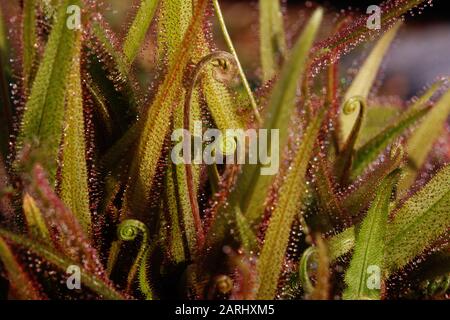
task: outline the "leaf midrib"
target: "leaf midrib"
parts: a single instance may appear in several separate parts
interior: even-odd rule
[[[372,240],[377,217],[376,214],[378,210],[379,212],[380,206],[380,202],[381,204],[384,199],[384,195],[377,197],[376,201],[376,205],[374,207],[374,213],[371,218],[370,224],[370,228],[368,241],[365,241],[364,252],[363,260],[363,264],[361,264],[360,277],[359,285],[358,290],[358,296],[362,296],[361,295],[363,291],[363,286],[365,274],[364,270],[367,270],[368,250],[371,244],[371,240]]]

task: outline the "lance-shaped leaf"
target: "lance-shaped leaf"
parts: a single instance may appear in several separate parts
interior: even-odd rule
[[[176,264],[185,261],[188,255],[186,251],[185,239],[190,238],[191,244],[196,242],[191,240],[195,239],[195,228],[192,220],[188,220],[192,223],[188,225],[182,223],[182,219],[180,216],[180,206],[177,196],[177,189],[175,183],[176,181],[174,177],[174,169],[173,165],[169,165],[167,169],[164,196],[164,221],[171,227],[166,229],[167,234],[165,239],[167,243],[169,256]]]
[[[236,223],[240,238],[243,247],[247,253],[254,252],[258,249],[258,240],[253,230],[249,224],[246,218],[238,208],[236,208]]]
[[[450,204],[450,187],[449,183],[450,171],[450,166],[447,166],[438,173],[428,184],[409,199],[405,203],[395,214],[394,220],[388,224],[386,252],[386,259],[387,273],[391,273],[405,266],[429,247],[442,236],[446,236],[450,225],[450,218],[448,214]],[[334,236],[328,240],[331,260],[334,261],[348,252],[354,247],[356,230],[355,227],[351,227],[339,234]]]
[[[188,28],[181,44],[177,49],[174,60],[170,65],[164,80],[159,88],[147,114],[143,117],[144,123],[141,135],[139,140],[137,153],[131,167],[131,176],[130,185],[126,193],[126,199],[125,208],[136,215],[142,214],[149,202],[150,192],[154,179],[166,136],[170,127],[170,122],[175,102],[178,100],[180,92],[179,88],[182,87],[183,73],[195,47],[195,40],[203,21],[203,13],[206,8],[208,0],[199,0],[196,4],[193,15]]]
[[[159,61],[163,61],[167,67],[171,65],[174,61],[177,51],[173,49],[182,42],[187,27],[189,27],[189,22],[193,15],[193,6],[191,2],[178,0],[161,2],[160,9],[160,16],[158,20],[158,41],[157,45]],[[201,83],[201,87],[203,95],[214,121],[219,129],[223,130],[243,127],[242,119],[237,115],[236,108],[236,104],[232,96],[224,84],[216,80],[209,69],[202,74]],[[118,159],[122,157],[138,139],[140,127],[144,124],[141,121],[136,124],[132,125],[119,141],[110,149],[104,159],[108,167],[118,162]],[[201,32],[191,39],[195,44],[191,58],[194,63],[211,53],[203,32]],[[171,106],[175,110],[180,111],[180,107]],[[180,101],[178,106],[182,106],[182,101]],[[179,98],[183,94],[178,94]]]
[[[50,244],[52,243],[51,237],[44,218],[34,199],[28,194],[25,194],[23,201],[23,210],[26,220],[28,229],[31,237],[39,241]]]
[[[89,204],[89,198],[88,179],[86,163],[86,154],[85,131],[83,109],[83,95],[82,91],[80,62],[81,38],[81,34],[79,34],[76,40],[76,50],[68,80],[68,87],[65,125],[65,129],[63,141],[61,179],[61,197],[67,206],[77,218],[84,230],[85,234],[90,234],[91,220],[91,216]]]
[[[352,98],[358,96],[362,97],[363,99],[367,99],[371,88],[374,82],[384,56],[393,40],[401,24],[397,23],[394,27],[387,32],[378,42],[352,82],[344,97],[344,101],[347,101]],[[340,119],[340,125],[341,131],[340,133],[342,142],[345,144],[351,133],[358,116],[358,112],[348,113],[348,114],[341,112]]]
[[[332,36],[318,43],[313,50],[313,67],[320,67],[320,65],[324,65],[324,61],[334,61],[336,58],[335,52],[337,50],[344,53],[349,52],[354,48],[365,41],[372,39],[373,36],[377,36],[380,34],[379,30],[367,28],[368,15],[363,14],[353,19],[350,25]],[[382,13],[380,22],[382,32],[387,30],[407,12],[425,2],[427,0],[403,0],[395,1],[387,0],[380,4],[380,8]]]
[[[23,39],[23,71],[25,87],[29,90],[29,85],[31,85],[33,78],[33,67],[35,62],[36,48],[37,37],[36,30],[36,13],[37,11],[36,0],[24,0],[23,5],[23,33],[22,31]]]
[[[351,227],[334,236],[327,240],[329,254],[331,262],[335,261],[339,258],[351,251],[354,247],[355,243],[355,231],[356,233],[355,227]]]
[[[220,130],[235,129],[243,128],[243,121],[236,111],[236,103],[225,84],[218,81],[213,76],[210,68],[208,68],[201,80],[201,88],[209,110],[217,126]],[[204,56],[206,56],[209,50],[205,52]]]
[[[392,142],[406,131],[413,125],[427,115],[429,108],[425,107],[429,100],[441,87],[443,83],[442,81],[438,81],[429,88],[409,109],[409,110],[401,115],[379,133],[357,150],[353,164],[353,168],[352,173],[354,177],[360,175],[367,166],[378,157],[385,148]]]
[[[3,229],[0,229],[0,236],[13,244],[26,249],[44,259],[54,265],[59,269],[65,272],[69,266],[80,264],[76,261],[72,260],[56,252],[51,248],[19,235],[17,235]],[[80,267],[81,280],[83,284],[101,297],[108,300],[122,300],[128,297],[120,293],[111,285],[109,280],[98,276],[96,273],[87,270],[83,267]],[[18,284],[23,282],[17,282]]]
[[[128,31],[123,47],[123,54],[128,63],[131,64],[136,57],[145,39],[146,34],[150,25],[152,21],[158,5],[159,0],[142,0],[139,8],[137,12],[134,20]]]
[[[79,31],[69,29],[66,24],[66,11],[69,3],[79,3],[67,0],[63,0],[60,4],[56,20],[51,32],[45,51],[43,60],[40,65],[32,87],[30,96],[26,104],[16,150],[20,151],[24,144],[29,143],[38,146],[37,156],[39,161],[44,164],[49,172],[52,183],[55,177],[58,151],[62,136],[66,87],[73,57],[77,34]]]
[[[131,63],[125,57],[115,34],[100,13],[96,13],[88,30],[90,37],[84,44],[91,49],[89,57],[91,62],[88,66],[89,78],[92,78],[92,82],[89,86],[91,93],[94,90],[93,98],[100,110],[102,119],[108,118],[112,122],[111,129],[112,139],[106,139],[108,148],[118,141],[131,126],[135,124],[138,113],[138,101],[135,88],[136,83],[131,72]],[[119,154],[119,158],[123,159],[123,155],[129,152],[129,145],[125,148],[121,148],[122,152]],[[111,170],[118,165],[119,161],[117,161],[112,165],[107,168]],[[103,108],[101,98],[103,96],[107,109]],[[137,46],[142,46],[140,42]],[[134,142],[138,139],[135,137]]]
[[[366,216],[357,232],[354,252],[348,269],[345,276],[345,280],[347,287],[343,295],[344,299],[349,299],[353,300],[360,299],[380,299],[380,285],[385,273],[384,257],[385,253],[386,227],[388,220],[390,199],[394,187],[397,182],[399,172],[396,171],[391,174],[380,184],[376,196],[369,209]],[[378,279],[371,279],[371,277],[378,277]]]
[[[99,40],[102,45],[104,50],[114,59],[115,67],[119,73],[121,77],[128,77],[129,69],[129,64],[125,59],[121,51],[118,51],[112,42],[108,31],[111,31],[106,29],[106,22],[102,21],[94,21],[92,28],[93,35]]]
[[[356,146],[357,149],[361,147],[374,137],[380,133],[386,126],[386,124],[390,124],[395,118],[399,116],[400,110],[398,106],[389,104],[387,105],[373,105],[368,107],[364,123],[363,123],[360,134],[357,141]]]
[[[380,184],[385,178],[399,167],[403,160],[404,156],[403,148],[399,145],[394,145],[382,163],[378,164],[372,171],[364,175],[364,176],[346,189],[341,197],[341,204],[354,220],[356,218],[366,209],[367,209],[370,203],[373,199]]]
[[[193,1],[189,0],[174,0],[172,1],[165,1],[161,3],[159,22],[158,43],[159,56],[161,61],[167,60],[168,63],[172,63],[175,56],[173,49],[178,47],[182,41],[193,15]],[[219,82],[212,74],[212,67],[206,67],[201,78],[200,85],[209,110],[217,126],[221,130],[241,128],[243,126],[239,117],[236,113],[235,103],[224,83]],[[203,32],[199,32],[196,38],[197,45],[192,54],[193,63],[197,63],[203,58],[211,53],[207,40]]]
[[[279,130],[279,139],[277,149],[271,145],[271,140],[269,137],[267,149],[269,154],[278,150],[280,155],[285,147],[288,139],[288,126],[289,120],[295,107],[295,101],[298,81],[301,79],[306,66],[306,61],[310,50],[321,22],[323,13],[319,8],[312,16],[293,49],[289,60],[284,67],[280,79],[277,83],[272,95],[267,113],[267,117],[263,127],[271,132],[274,129]],[[241,210],[247,218],[250,224],[253,224],[261,219],[268,190],[274,176],[261,174],[262,165],[244,165],[243,171],[236,184],[236,192],[239,196],[239,203]]]
[[[16,297],[23,300],[39,300],[45,298],[39,291],[37,286],[35,286],[34,282],[24,270],[20,263],[16,258],[11,248],[4,239],[0,235],[0,262],[2,262],[10,282],[11,289]]]
[[[394,271],[403,267],[408,263],[421,254],[442,236],[447,237],[450,226],[450,165],[448,165],[437,173],[432,180],[414,195],[405,202],[403,206],[394,213],[394,218],[389,227],[387,250],[388,267],[390,271]]]
[[[441,136],[445,129],[444,126],[450,114],[450,90],[448,90],[440,99],[424,119],[407,142],[406,150],[408,155],[408,165],[406,169],[405,176],[401,182],[400,185],[401,190],[405,190],[413,184],[417,175],[417,171],[422,168],[428,155],[437,139]]]
[[[173,223],[179,223],[179,226],[172,228],[175,230],[170,230],[169,233],[172,237],[173,243],[176,247],[179,245],[181,238],[186,238],[188,249],[189,247],[189,256],[193,256],[198,251],[197,235],[192,207],[190,203],[188,185],[184,165],[173,165],[169,164],[167,172],[167,181],[169,188],[167,191],[167,199],[169,202],[170,215]],[[199,179],[199,170],[198,166],[194,170],[194,184],[195,190],[192,190],[196,196]],[[177,227],[182,228],[177,231],[183,230],[182,233],[175,234]],[[172,248],[175,250],[179,250],[182,248]]]
[[[387,147],[391,143],[405,132],[409,128],[414,124],[425,116],[429,112],[430,108],[416,108],[410,110],[403,114],[390,125],[360,148],[356,152],[353,162],[353,166],[352,173],[353,177],[356,177],[363,173],[363,172],[368,165],[377,159],[380,155]]]
[[[259,0],[259,7],[260,41],[260,52],[263,76],[263,80],[264,82],[268,81],[274,77],[278,69],[278,58],[284,58],[287,53],[286,43],[284,31],[283,19],[279,0]]]
[[[193,193],[195,200],[197,194],[200,170],[198,166],[192,166],[193,170],[194,190],[190,190],[186,172],[186,168],[184,164],[173,165],[169,164],[167,168],[166,177],[166,184],[168,188],[165,190],[169,213],[170,223],[180,223],[168,231],[170,251],[176,255],[172,256],[176,259],[184,248],[180,247],[186,238],[188,252],[186,252],[187,257],[192,257],[197,250],[197,235],[194,217],[194,209],[190,202],[189,193]],[[189,23],[193,16],[193,1],[177,0],[176,1],[164,2],[161,4],[159,24],[158,41],[159,50],[165,51],[164,52],[161,64],[165,62],[172,63],[176,53],[171,48],[180,46],[187,30]],[[189,123],[189,131],[194,132],[194,121],[201,121],[200,111],[199,94],[196,88],[197,76],[194,76],[194,79],[190,79],[191,83],[189,83],[190,89],[187,94],[184,90],[176,103],[173,118],[173,130],[184,129],[185,112],[185,108],[189,108],[188,112],[190,116]],[[196,61],[199,59],[199,52],[207,49],[206,43],[203,43],[192,52],[192,59]],[[184,235],[181,233],[176,234],[177,229],[184,230]],[[200,39],[202,33],[198,33],[197,39]],[[168,160],[170,164],[170,156]]]
[[[327,157],[323,157],[318,160],[315,175],[316,179],[314,184],[317,195],[319,206],[320,217],[316,217],[321,220],[321,223],[327,232],[349,220],[349,214],[342,205],[342,201],[337,194],[337,185],[331,172]]]
[[[36,165],[33,170],[32,175],[32,183],[28,190],[35,200],[42,214],[48,228],[51,232],[52,244],[67,256],[81,264],[87,269],[92,271],[96,270],[98,271],[102,270],[101,264],[97,252],[90,243],[87,236],[82,228],[80,223],[76,217],[57,196],[49,184],[45,173],[40,165]]]
[[[278,280],[281,273],[288,243],[292,224],[296,216],[300,212],[306,188],[306,173],[308,166],[323,119],[325,111],[322,109],[316,117],[311,122],[305,131],[300,145],[292,164],[289,172],[279,191],[279,199],[270,218],[268,228],[265,235],[264,242],[258,262],[257,268],[260,284],[257,295],[258,299],[274,299],[278,285]]]

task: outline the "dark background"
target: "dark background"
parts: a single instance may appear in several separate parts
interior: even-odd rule
[[[450,0],[432,0],[433,7],[427,7],[421,15],[417,15],[413,18],[415,22],[433,22],[437,20],[443,20],[450,21]],[[343,9],[347,9],[350,7],[364,11],[368,6],[373,5],[379,5],[384,1],[370,0],[360,0],[338,1],[327,1],[319,0],[317,1],[310,1],[313,3],[322,4],[328,8]],[[302,5],[308,1],[298,0],[285,0],[283,1],[289,5]],[[249,0],[222,0],[223,3],[244,2]],[[388,0],[393,1],[395,0]]]

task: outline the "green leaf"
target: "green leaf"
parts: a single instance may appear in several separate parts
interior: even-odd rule
[[[367,166],[378,157],[381,152],[393,141],[407,130],[418,121],[422,119],[429,112],[429,108],[426,107],[432,97],[443,85],[443,81],[442,80],[435,83],[404,113],[399,116],[394,120],[388,120],[390,116],[386,120],[386,114],[389,114],[390,110],[385,108],[372,110],[378,112],[372,112],[371,116],[378,118],[372,120],[388,122],[392,123],[387,126],[358,149],[355,156],[352,173],[354,177],[360,175]]]
[[[217,81],[213,76],[210,69],[208,68],[201,80],[201,88],[209,110],[219,130],[236,129],[243,128],[243,121],[237,113],[236,110],[236,103],[226,86],[222,83]]]
[[[370,286],[371,268],[378,269],[380,278],[374,281],[380,283],[385,273],[384,268],[385,243],[386,235],[386,226],[388,221],[390,197],[398,179],[398,172],[394,172],[387,177],[381,184],[377,191],[376,196],[371,206],[356,235],[355,248],[350,265],[345,275],[345,281],[348,286],[344,292],[343,298],[352,300],[361,299],[380,299],[380,288]]]
[[[88,178],[86,160],[86,153],[85,130],[83,108],[83,98],[81,78],[81,67],[80,62],[81,56],[81,33],[76,40],[76,48],[70,73],[68,77],[67,93],[67,100],[65,126],[65,133],[63,138],[62,157],[61,180],[61,198],[76,217],[82,226],[85,234],[90,234],[91,222],[91,216],[89,198]]]
[[[39,67],[32,87],[30,96],[26,104],[17,145],[17,153],[21,150],[25,144],[37,145],[38,153],[37,157],[39,161],[45,165],[50,174],[50,180],[54,181],[56,173],[58,151],[62,136],[64,115],[64,109],[66,88],[68,76],[70,72],[75,50],[76,37],[79,31],[68,29],[66,25],[66,9],[69,3],[75,3],[68,0],[63,0],[60,5],[55,23],[53,27],[44,53],[44,57]]]
[[[401,165],[404,157],[404,152],[401,145],[393,145],[388,155],[384,161],[378,165],[370,172],[361,177],[354,183],[348,187],[347,187],[343,196],[341,196],[341,204],[353,219],[357,218],[369,205],[373,198],[381,182]]]
[[[203,13],[207,5],[207,0],[199,0],[196,5],[188,28],[182,42],[177,48],[173,61],[169,66],[167,74],[158,90],[152,103],[147,113],[143,118],[144,123],[139,140],[137,152],[131,167],[131,178],[129,187],[126,192],[125,206],[126,210],[136,215],[142,214],[149,203],[150,195],[150,191],[155,177],[157,166],[162,152],[165,139],[169,131],[173,110],[173,105],[179,99],[183,78],[183,72],[191,57],[195,47],[195,39],[202,26],[203,18]]]
[[[239,208],[236,208],[236,221],[237,227],[242,245],[244,249],[245,249],[247,253],[254,252],[258,249],[258,240],[253,230],[248,222],[246,218],[242,213]]]
[[[23,209],[24,215],[26,219],[28,229],[31,237],[37,240],[45,243],[51,245],[52,243],[51,237],[44,218],[34,199],[28,194],[25,194],[23,201]]]
[[[98,86],[88,79],[85,83],[87,89],[94,102],[96,107],[94,112],[101,120],[106,131],[105,135],[110,138],[113,132],[111,115],[110,114],[107,105],[106,100]]]
[[[170,258],[176,263],[186,261],[187,257],[187,253],[185,247],[185,239],[188,239],[187,242],[195,245],[195,228],[192,219],[186,221],[190,224],[182,223],[182,219],[188,217],[180,217],[180,206],[177,191],[177,187],[175,184],[176,180],[174,177],[174,165],[168,165],[166,175],[164,205],[165,223],[171,227],[167,228],[167,245]],[[183,230],[185,234],[184,237]]]
[[[177,51],[173,49],[180,45],[186,30],[189,26],[189,22],[193,15],[193,4],[187,1],[175,0],[161,2],[160,9],[160,16],[158,20],[157,46],[159,61],[166,65],[164,68],[174,63],[174,58]],[[242,119],[236,114],[236,103],[226,86],[215,79],[209,69],[202,75],[201,82],[201,87],[203,95],[214,121],[219,129],[223,130],[243,127]],[[138,140],[139,131],[143,125],[142,120],[130,127],[120,140],[108,151],[103,162],[107,163],[107,167],[110,168],[115,165],[122,156],[129,150],[130,146]],[[203,32],[196,34],[196,45],[191,55],[192,62],[197,63],[202,58],[210,54],[210,50]],[[174,107],[175,111],[179,112],[180,108]]]
[[[391,273],[404,267],[416,257],[421,254],[437,240],[442,236],[446,236],[450,223],[450,216],[448,215],[450,204],[450,166],[446,166],[423,188],[410,198],[405,203],[395,214],[394,220],[388,224],[387,234],[386,255],[386,272]],[[330,249],[331,260],[334,261],[351,250],[355,242],[355,227],[351,227],[339,234],[329,239],[328,244]]]
[[[56,266],[56,267],[65,272],[70,265],[79,265],[78,263],[67,258],[54,251],[53,249],[41,244],[39,244],[23,236],[17,235],[3,229],[0,229],[0,237],[4,238],[18,246],[25,248],[30,251]],[[94,273],[89,271],[82,267],[80,267],[81,275],[81,280],[84,285],[105,299],[110,300],[122,300],[127,298],[127,297],[118,292],[109,282],[108,280],[101,278]]]
[[[330,260],[333,262],[337,260],[337,259],[351,251],[354,247],[355,243],[355,231],[356,233],[355,227],[351,227],[334,236],[327,240],[328,248],[329,248]]]
[[[301,79],[305,70],[308,55],[322,20],[323,11],[319,8],[310,19],[292,51],[290,58],[286,63],[281,74],[280,78],[275,87],[272,95],[263,128],[270,131],[274,129],[279,130],[279,140],[278,147],[280,156],[287,143],[289,133],[287,124],[296,105],[295,101],[299,79]],[[273,180],[273,176],[267,175],[261,175],[262,166],[260,165],[244,165],[243,171],[236,184],[236,192],[239,196],[239,203],[240,207],[250,224],[255,224],[261,219],[265,201],[270,185]],[[270,142],[271,140],[269,137],[268,150],[268,154],[272,154],[273,147]]]
[[[185,107],[189,108],[190,120],[189,118],[190,132],[194,132],[194,121],[201,121],[200,92],[197,88],[197,80],[201,72],[202,80],[201,84],[209,110],[219,129],[224,131],[228,128],[240,127],[235,120],[237,118],[233,110],[232,100],[224,86],[212,77],[211,66],[203,64],[200,60],[207,57],[210,51],[203,34],[199,33],[197,37],[198,45],[192,53],[192,60],[197,63],[194,74],[190,80],[188,93],[183,91],[176,103],[173,117],[174,122],[173,130],[184,128]],[[193,257],[198,249],[198,242],[195,222],[196,212],[191,204],[189,195],[192,191],[196,199],[199,184],[200,169],[197,165],[192,165],[194,184],[193,182],[194,191],[190,189],[185,165],[173,165],[169,164],[166,175],[167,185],[174,188],[166,189],[166,198],[169,203],[171,221],[181,223],[178,227],[183,227],[189,251],[188,256]],[[180,46],[190,21],[193,16],[192,1],[180,0],[168,2],[164,2],[161,6],[160,18],[159,22],[158,45],[167,52],[164,56],[170,63],[174,58],[175,53],[169,46]],[[172,252],[181,252],[179,236],[169,230],[170,238],[174,240],[170,246],[174,245]]]
[[[172,234],[172,239],[176,240],[173,244],[177,247],[179,246],[179,237],[186,238],[189,256],[192,257],[198,250],[197,233],[193,214],[193,210],[190,202],[188,186],[185,169],[184,165],[175,165],[169,164],[167,172],[167,182],[169,187],[175,188],[175,190],[169,188],[167,191],[167,198],[170,202],[169,204],[170,214],[172,217],[172,222],[177,222],[181,224],[177,226],[183,230],[181,234],[177,235],[173,233],[176,232],[177,227],[174,227]],[[197,165],[194,169],[194,183],[195,189],[193,192],[197,195],[200,171]],[[175,250],[181,250],[181,248],[173,248]],[[174,219],[176,215],[178,219]]]
[[[99,93],[101,92],[107,102],[109,109],[109,116],[113,123],[113,137],[117,139],[116,134],[121,138],[129,127],[135,124],[138,113],[138,104],[134,85],[130,71],[131,65],[124,56],[123,51],[119,49],[113,32],[106,21],[99,14],[100,19],[93,22],[89,30],[91,33],[90,41],[86,41],[86,45],[91,45],[94,52],[100,50],[100,55],[105,57],[99,61],[93,56],[89,57],[94,59],[89,67],[89,72],[93,82],[90,87],[94,89],[98,87],[96,98],[100,97]],[[120,154],[122,156],[126,151]]]
[[[395,118],[399,116],[400,112],[400,108],[396,106],[392,105],[373,105],[368,107],[362,128],[356,144],[357,150],[381,132],[386,126],[386,124],[390,124]]]
[[[128,80],[129,68],[129,64],[123,55],[122,52],[117,50],[113,44],[110,38],[103,25],[95,21],[92,25],[92,31],[95,36],[100,42],[107,53],[113,58],[114,62],[114,66],[120,74],[120,77],[123,77]]]
[[[407,142],[406,149],[408,156],[408,165],[406,169],[405,176],[400,184],[400,190],[405,190],[413,184],[417,175],[417,171],[421,169],[425,162],[427,157],[436,141],[441,137],[445,129],[445,124],[450,114],[450,90],[448,90],[440,99],[427,115],[419,126],[414,132]]]
[[[341,199],[337,196],[337,185],[330,169],[329,160],[325,157],[321,157],[318,161],[316,166],[317,170],[315,173],[315,180],[314,184],[317,195],[318,205],[319,203],[318,209],[320,214],[317,217],[322,227],[326,229],[321,231],[327,232],[349,220],[349,214],[342,205]]]
[[[263,77],[264,82],[271,80],[275,76],[278,69],[277,57],[285,58],[287,52],[281,8],[279,0],[259,0],[260,47],[260,51],[262,67]]]
[[[158,20],[157,48],[160,62],[163,61],[168,63],[172,63],[177,52],[173,48],[178,48],[183,40],[192,18],[193,4],[193,0],[182,1],[184,0],[173,0],[171,1],[161,1],[160,8],[160,12]]]
[[[17,260],[13,252],[10,247],[3,238],[0,231],[0,260],[3,264],[12,289],[17,298],[25,300],[27,299],[32,300],[37,300],[44,299],[44,296],[40,294],[37,288],[33,286],[33,282]]]
[[[362,19],[354,19],[354,22],[331,37],[323,41],[315,47],[312,56],[314,62],[313,65],[320,65],[324,61],[332,58],[336,51],[347,52],[361,44],[365,40],[370,40],[374,35],[378,36],[380,34],[379,30],[372,30],[366,27],[367,16],[364,15]],[[381,4],[382,15],[381,16],[381,27],[383,31],[391,27],[394,22],[399,20],[405,13],[425,2],[427,0],[405,0],[403,1],[386,1]]]
[[[352,173],[353,177],[359,176],[369,165],[371,163],[376,160],[379,156],[387,147],[391,143],[405,132],[409,128],[414,124],[425,116],[429,112],[430,108],[411,108],[411,109],[399,116],[394,122],[394,123],[388,126],[364,145],[356,151],[355,157],[353,163],[353,168]]]
[[[76,216],[69,210],[60,198],[59,199],[46,177],[44,170],[40,165],[35,165],[32,172],[31,183],[27,190],[36,202],[46,224],[50,229],[51,233],[52,245],[66,256],[83,264],[88,270],[92,271],[96,270],[99,271],[103,269],[97,253],[91,244],[88,238]]]
[[[133,62],[137,55],[143,42],[144,42],[147,31],[153,19],[155,13],[158,6],[158,0],[142,0],[139,9],[125,39],[123,47],[123,54],[129,65]]]
[[[302,286],[303,290],[306,295],[310,295],[314,291],[314,287],[310,277],[310,268],[313,263],[316,259],[317,253],[317,248],[314,246],[309,246],[303,253],[299,263],[299,279]]]
[[[344,101],[347,101],[353,97],[358,96],[362,97],[363,99],[367,99],[374,82],[384,56],[395,37],[396,34],[402,23],[397,23],[379,40],[367,59],[352,82],[344,97]],[[341,131],[340,133],[342,142],[345,143],[349,137],[358,116],[357,112],[346,114],[341,111],[340,118],[340,123]]]
[[[324,116],[325,111],[323,108],[319,114],[311,122],[304,134],[300,145],[287,176],[280,188],[278,202],[271,216],[265,236],[264,242],[258,262],[257,268],[260,284],[257,294],[258,299],[267,300],[275,297],[278,284],[278,280],[281,273],[292,225],[296,216],[300,210],[305,196],[306,184],[306,174],[310,159],[313,153],[315,142],[319,133]]]
[[[23,33],[22,31],[23,39],[23,73],[25,86],[28,90],[31,85],[33,80],[33,69],[35,61],[36,53],[37,34],[36,33],[36,10],[37,12],[36,0],[24,0],[23,5]]]
[[[299,277],[306,299],[317,300],[328,300],[330,292],[330,271],[329,267],[330,263],[330,259],[327,244],[322,237],[316,237],[314,246],[308,247],[303,253],[299,265]],[[314,276],[316,280],[316,285],[314,286],[311,279],[313,269],[315,272]]]
[[[432,178],[430,182],[405,202],[403,206],[394,213],[394,218],[389,227],[387,247],[388,261],[388,267],[391,272],[402,268],[416,257],[421,254],[442,236],[447,237],[450,226],[450,165],[447,165]]]

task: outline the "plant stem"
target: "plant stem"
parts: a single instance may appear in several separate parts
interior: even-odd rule
[[[225,41],[229,50],[235,58],[237,67],[243,84],[245,89],[246,90],[250,100],[251,106],[253,110],[255,117],[259,125],[262,125],[262,120],[258,110],[257,104],[252,92],[249,84],[239,60],[238,56],[228,32],[224,19],[224,18],[219,5],[218,0],[213,0],[214,7]]]
[[[207,166],[207,172],[209,180],[211,187],[212,194],[216,194],[219,190],[220,179],[220,175],[216,164],[212,164]]]

